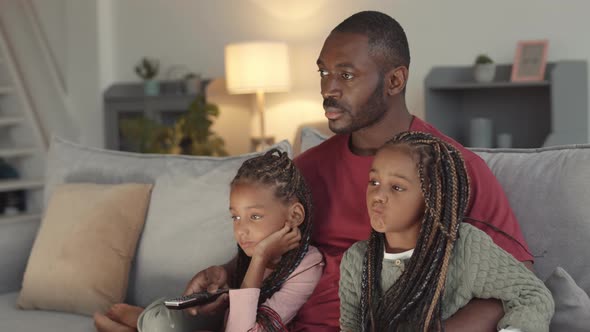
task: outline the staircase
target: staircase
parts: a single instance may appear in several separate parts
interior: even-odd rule
[[[9,44],[3,27],[0,23],[0,223],[22,222],[41,219],[43,176],[49,139],[40,124],[39,118],[24,84],[14,53]],[[18,172],[18,177],[13,177],[14,171]]]

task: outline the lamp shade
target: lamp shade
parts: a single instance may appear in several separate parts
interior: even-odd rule
[[[242,43],[230,44],[225,47],[225,59],[226,81],[228,92],[235,94],[239,94],[261,92],[283,92],[288,90],[290,86],[290,76],[288,50],[286,43],[278,42],[246,42]]]

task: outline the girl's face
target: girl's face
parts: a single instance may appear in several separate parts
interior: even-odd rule
[[[407,146],[394,146],[381,149],[375,157],[369,175],[369,181],[366,194],[368,212],[372,228],[376,231],[382,233],[406,233],[415,235],[420,229],[421,221],[425,207],[418,171],[416,167],[416,163]]]
[[[254,183],[237,183],[231,186],[230,199],[230,211],[234,229],[234,235],[236,240],[247,256],[252,257],[256,245],[268,236],[284,227],[288,216],[289,207],[274,196],[274,188],[267,186]]]

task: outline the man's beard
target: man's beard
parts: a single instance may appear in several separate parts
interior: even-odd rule
[[[324,100],[323,107],[332,107],[339,108],[344,113],[348,115],[350,122],[346,127],[335,127],[335,122],[329,121],[330,130],[337,134],[347,134],[369,127],[382,120],[387,111],[387,106],[384,99],[383,94],[384,80],[382,78],[365,104],[359,107],[359,111],[354,115],[349,108],[340,104],[335,99],[329,98]]]

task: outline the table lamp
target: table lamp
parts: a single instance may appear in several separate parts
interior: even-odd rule
[[[265,133],[264,110],[264,94],[271,92],[284,92],[289,90],[290,84],[290,76],[288,50],[286,43],[280,42],[245,42],[230,44],[225,47],[225,65],[227,90],[232,94],[246,94],[255,93],[260,120],[260,139],[252,138],[252,144],[253,150],[261,150],[274,143],[274,137],[266,137]]]

